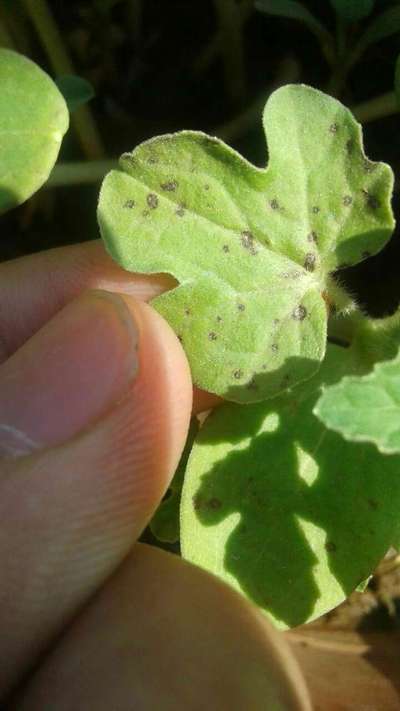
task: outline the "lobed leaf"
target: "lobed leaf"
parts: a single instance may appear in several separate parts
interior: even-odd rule
[[[391,234],[393,223],[390,202],[393,178],[389,166],[368,161],[362,149],[361,130],[349,111],[336,100],[308,87],[288,85],[271,95],[263,115],[270,159],[266,170],[256,168],[219,140],[190,130],[149,140],[121,158],[119,171],[113,171],[105,178],[100,195],[98,216],[102,237],[111,256],[128,270],[148,273],[167,272],[176,278],[180,285],[152,302],[175,330],[183,343],[196,385],[238,402],[254,402],[273,396],[314,375],[325,352],[327,310],[325,302],[329,271],[355,263],[380,250]]]
[[[329,431],[312,412],[323,386],[336,381],[344,373],[357,368],[352,350],[330,345],[320,372],[312,379],[280,398],[246,407],[245,417],[241,406],[227,404],[212,413],[200,431],[189,460],[182,496],[181,515],[181,548],[185,558],[217,575],[252,600],[280,627],[292,627],[315,619],[340,603],[369,576],[394,540],[398,540],[400,500],[399,456],[382,456],[372,444],[348,442],[335,432]]]
[[[5,211],[21,203],[31,196],[47,179],[58,155],[62,139],[68,127],[69,116],[65,101],[50,77],[29,59],[11,50],[2,48],[0,54],[0,213]]]
[[[387,454],[400,453],[400,352],[393,360],[376,364],[372,373],[361,377],[346,377],[339,383],[324,390],[315,410],[315,414],[322,420],[327,427],[341,433],[348,440],[358,442],[373,442],[381,452]]]

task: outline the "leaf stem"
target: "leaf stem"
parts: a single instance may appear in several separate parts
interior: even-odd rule
[[[75,74],[74,68],[60,32],[49,9],[45,0],[23,0],[23,3],[49,58],[52,68],[56,74]],[[105,153],[98,130],[88,106],[81,106],[70,118],[76,132],[85,155],[91,159],[102,158]]]
[[[400,111],[400,107],[397,102],[395,92],[391,91],[378,96],[359,104],[352,109],[354,115],[360,123],[365,123],[383,118],[387,116],[392,115]]]
[[[109,159],[107,160],[102,160],[75,162],[60,162],[54,168],[47,182],[45,187],[51,188],[55,187],[94,183],[102,180],[106,173],[118,167],[118,163],[117,159]]]

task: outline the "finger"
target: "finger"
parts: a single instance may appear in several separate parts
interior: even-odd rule
[[[65,305],[83,291],[89,289],[99,289],[131,295],[142,301],[150,300],[175,284],[174,280],[166,275],[143,275],[133,274],[124,270],[112,260],[105,250],[100,240],[76,245],[57,248],[24,257],[0,264],[0,362],[16,350]]]
[[[123,565],[76,621],[28,684],[15,706],[20,711],[44,711],[55,708],[59,711],[74,711],[80,707],[88,711],[100,711],[137,709],[141,711],[166,710],[228,709],[234,711],[275,709],[279,711],[311,708],[304,682],[296,664],[283,639],[259,613],[235,592],[204,571],[158,549],[138,544]]]
[[[191,409],[191,383],[187,363],[178,340],[164,320],[146,304],[102,292],[83,296],[70,303],[8,361],[7,370],[0,373],[0,396],[3,452],[7,454],[0,469],[0,577],[0,691],[8,689],[119,564],[147,523],[163,494],[177,465],[185,441]],[[23,451],[25,456],[12,459]]]
[[[74,298],[87,289],[100,289],[132,296],[141,301],[149,301],[175,285],[176,281],[168,275],[147,275],[133,274],[121,268],[106,252],[101,240],[81,244],[53,249],[16,260],[0,264],[0,365],[61,309]],[[221,403],[219,397],[194,388],[194,412],[201,412]]]

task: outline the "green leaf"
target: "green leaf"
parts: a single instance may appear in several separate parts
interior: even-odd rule
[[[64,99],[48,75],[29,59],[8,49],[0,49],[0,213],[21,203],[31,196],[46,181],[58,155],[62,139],[68,127],[69,117]]]
[[[273,396],[312,376],[325,353],[327,311],[324,299],[329,288],[329,271],[355,263],[380,250],[391,234],[393,223],[390,202],[393,178],[389,166],[368,161],[362,149],[361,130],[349,111],[334,99],[308,87],[288,85],[273,93],[264,112],[264,126],[268,139],[270,160],[267,170],[257,169],[218,139],[190,131],[154,138],[120,159],[121,170],[108,173],[101,189],[98,216],[102,237],[109,252],[125,269],[147,273],[168,272],[178,280],[179,286],[154,300],[153,304],[174,328],[183,343],[196,385],[237,402],[254,402]]]
[[[374,7],[374,0],[331,0],[331,3],[336,12],[341,18],[347,22],[354,22],[362,19],[368,16],[372,11]]]
[[[329,428],[341,433],[348,440],[359,442],[373,442],[381,452],[387,454],[400,453],[400,352],[393,360],[377,364],[372,373],[361,377],[346,377],[339,383],[325,390],[322,395],[315,410],[316,414]]]
[[[258,605],[279,627],[292,627],[315,619],[340,603],[372,572],[395,538],[399,527],[400,495],[400,456],[382,456],[371,444],[346,442],[340,435],[326,429],[312,411],[323,384],[334,382],[345,372],[358,372],[351,350],[330,345],[319,374],[283,397],[246,407],[227,404],[212,413],[201,429],[190,457],[182,495],[181,518],[181,546],[184,557],[217,575]]]
[[[192,418],[184,450],[181,457],[179,464],[168,491],[166,497],[159,506],[150,522],[150,528],[154,536],[162,542],[170,543],[174,543],[178,541],[180,532],[179,517],[181,494],[186,467],[189,456],[196,436],[199,428],[199,424],[197,418]]]
[[[83,78],[75,75],[60,75],[55,80],[56,85],[66,101],[69,111],[72,112],[80,106],[90,101],[95,95],[94,89],[90,82]]]

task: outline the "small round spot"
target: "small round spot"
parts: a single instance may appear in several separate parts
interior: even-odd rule
[[[146,198],[147,205],[148,205],[150,209],[156,209],[158,206],[158,198],[156,194],[154,193],[149,193]]]
[[[270,208],[274,210],[278,210],[279,208],[279,202],[274,198],[269,202]]]
[[[224,253],[229,253],[230,250],[229,245],[225,244],[224,244],[222,248]]]
[[[187,316],[191,315],[191,311],[190,308],[186,307],[184,311],[185,315]]]
[[[313,206],[312,209],[312,213],[314,214],[318,214],[320,211],[320,207],[316,206]]]
[[[280,319],[279,318],[275,318],[273,322],[275,324],[273,325],[278,325],[280,323]]]
[[[346,195],[343,197],[343,201],[342,201],[344,206],[349,206],[352,204],[353,200],[351,196],[350,195]]]
[[[160,184],[161,189],[168,192],[172,192],[176,190],[178,186],[178,184],[176,180],[171,180]]]
[[[363,189],[362,191],[367,205],[370,209],[375,210],[379,208],[380,207],[380,203],[379,199],[375,196],[370,194],[367,190]]]
[[[182,344],[183,342],[183,338],[181,334],[177,334],[178,339]]]
[[[271,346],[271,350],[275,353],[277,353],[279,351],[279,347],[277,343],[273,343]]]
[[[295,320],[302,321],[306,318],[307,314],[307,311],[304,305],[300,304],[293,310],[292,314],[292,318]]]
[[[339,128],[338,124],[336,123],[332,123],[329,128],[329,130],[332,134],[336,134],[338,132]]]
[[[316,244],[318,243],[318,237],[315,231],[311,231],[307,236],[307,238],[308,242]]]
[[[233,372],[233,377],[237,380],[241,379],[243,376],[243,371],[240,369],[238,369]]]
[[[217,315],[216,320],[219,323],[221,323],[223,319],[222,318],[220,315]]]
[[[210,186],[207,184],[204,185],[204,190],[208,191]]]
[[[312,272],[315,270],[316,258],[315,254],[309,253],[307,253],[305,257],[304,266],[304,267],[307,271]]]
[[[328,541],[325,543],[325,547],[328,552],[333,553],[337,551],[337,546],[334,542],[330,541]]]
[[[131,209],[135,206],[135,202],[133,199],[130,199],[126,200],[123,206],[124,208]]]
[[[177,216],[182,217],[184,216],[185,212],[185,206],[186,205],[182,204],[180,205],[179,205],[175,213]]]
[[[262,370],[266,370],[267,368],[267,364],[263,363],[261,367],[262,367]]]
[[[217,340],[217,334],[214,332],[212,331],[208,333],[208,336],[209,340],[213,341]]]
[[[237,306],[238,310],[242,312],[245,311],[245,305],[241,303],[237,304]]]

